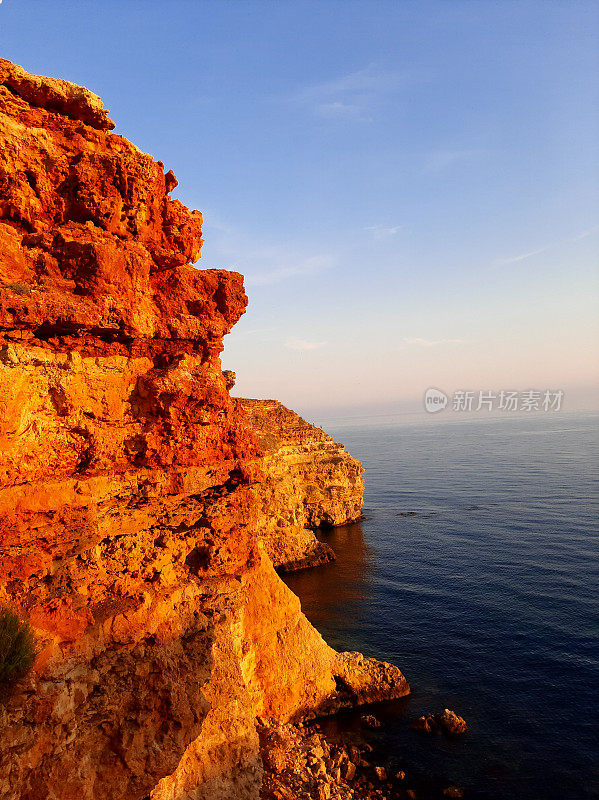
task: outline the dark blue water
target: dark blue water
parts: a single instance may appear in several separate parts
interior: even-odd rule
[[[427,780],[458,784],[473,798],[539,800],[585,800],[599,797],[599,551],[598,416],[557,414],[525,418],[505,418],[411,425],[366,425],[331,430],[366,467],[365,522],[337,529],[326,538],[338,553],[337,563],[288,577],[309,618],[335,648],[360,650],[400,665],[413,689],[412,697],[379,710],[385,726],[370,735],[379,757],[404,770],[426,790]],[[423,713],[440,710],[449,706],[466,719],[470,730],[463,739],[425,738],[410,730],[409,721]]]

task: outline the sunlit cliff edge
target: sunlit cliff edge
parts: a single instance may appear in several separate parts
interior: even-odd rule
[[[234,400],[219,360],[223,338],[244,312],[247,302],[239,273],[190,266],[200,255],[202,217],[168,196],[177,183],[173,174],[116,133],[97,95],[67,82],[33,76],[0,59],[0,601],[32,621],[38,647],[34,668],[0,698],[0,800],[143,800],[257,798],[263,772],[256,723],[278,723],[409,693],[408,685],[397,667],[332,650],[302,614],[299,602],[274,571],[313,565],[331,557],[310,529],[360,518],[363,486],[361,465],[325,434],[273,401]]]

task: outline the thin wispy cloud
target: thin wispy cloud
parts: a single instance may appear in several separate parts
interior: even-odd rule
[[[461,165],[478,157],[486,151],[479,149],[440,149],[430,152],[425,156],[423,168],[424,173],[434,174],[443,172],[457,165]]]
[[[326,118],[366,119],[370,121],[371,117],[366,115],[364,105],[358,103],[354,104],[337,101],[332,102],[327,102],[319,103],[314,110],[319,115]]]
[[[245,276],[247,285],[257,285],[261,286],[273,284],[293,277],[310,276],[331,268],[336,261],[331,257],[324,255],[318,255],[305,258],[295,256],[293,253],[281,253],[279,260],[281,265],[255,271],[251,268],[243,269],[243,263],[239,266]],[[253,254],[254,259],[257,254]]]
[[[406,78],[405,73],[393,70],[386,70],[375,64],[370,64],[365,68],[334,79],[302,88],[291,96],[290,100],[294,105],[305,108],[318,116],[327,118],[350,119],[371,121],[374,110],[384,98],[402,88],[405,84]]]
[[[299,245],[273,242],[265,242],[222,222],[215,222],[206,215],[207,220],[204,226],[206,242],[202,263],[203,268],[214,265],[242,273],[247,286],[266,286],[290,279],[311,276],[333,268],[339,260],[332,254],[322,253],[304,254]]]
[[[546,246],[538,249],[527,252],[511,257],[499,260],[498,263],[505,265],[516,263],[527,259],[551,249],[556,244],[554,243]]]
[[[462,339],[453,338],[434,340],[429,340],[417,337],[405,337],[401,340],[406,344],[422,347],[433,347],[450,344],[461,344],[466,341]]]
[[[588,229],[573,237],[572,237],[571,241],[578,241],[588,237],[595,233],[599,231],[599,224]]]
[[[587,229],[573,236],[551,242],[539,248],[510,257],[496,260],[496,265],[507,265],[520,262],[545,252],[549,251],[554,248],[565,244],[579,241],[589,237],[599,230],[599,225]]]
[[[363,227],[365,228],[363,229],[370,232],[375,240],[381,240],[390,238],[394,236],[402,229],[402,225],[391,226],[377,225]]]
[[[296,338],[292,338],[287,340],[284,344],[286,348],[297,351],[310,351],[318,349],[326,345],[324,341],[320,342],[312,341]]]
[[[256,328],[248,330],[244,330],[243,333],[244,336],[248,336],[267,333],[273,332],[277,329],[273,327],[265,327],[263,328]]]

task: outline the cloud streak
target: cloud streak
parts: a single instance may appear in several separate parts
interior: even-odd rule
[[[299,246],[258,240],[231,226],[210,220],[204,227],[209,247],[205,246],[203,260],[213,262],[242,273],[247,286],[268,286],[290,279],[311,276],[333,268],[339,260],[333,254],[323,253],[315,253],[308,255],[300,251]]]
[[[510,257],[496,260],[496,265],[507,265],[520,262],[555,248],[564,244],[576,242],[585,239],[599,231],[599,225],[597,225],[585,230],[578,234],[567,238],[551,242],[546,245],[539,248]]]
[[[465,340],[448,338],[449,339],[429,340],[417,337],[405,337],[401,340],[407,344],[422,347],[434,347],[449,344],[461,344],[465,342]]]
[[[305,258],[298,257],[291,253],[280,253],[280,265],[255,271],[250,268],[242,269],[246,278],[247,285],[263,286],[275,284],[290,278],[314,275],[332,267],[335,261],[332,257],[324,255],[318,255]]]
[[[458,164],[463,164],[464,162],[472,160],[485,152],[479,149],[441,149],[429,153],[425,158],[423,169],[424,174],[435,174],[443,172]]]
[[[334,79],[302,88],[291,96],[290,100],[294,105],[308,110],[315,115],[327,118],[347,119],[372,121],[372,112],[385,97],[396,92],[405,85],[405,74],[399,71],[385,70],[374,64],[370,64],[365,68]]]
[[[394,236],[402,229],[403,225],[389,226],[388,227],[381,225],[366,226],[363,230],[371,232],[374,239],[377,240],[383,240]]]
[[[244,336],[248,336],[267,333],[271,333],[277,329],[274,327],[266,327],[262,328],[256,328],[248,330],[243,331]]]
[[[297,338],[292,338],[287,340],[284,344],[286,348],[297,351],[310,351],[318,349],[326,345],[324,341],[320,342],[310,341]]]

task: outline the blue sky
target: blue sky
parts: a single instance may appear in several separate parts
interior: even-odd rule
[[[222,365],[238,372],[237,394],[277,398],[306,413],[315,408],[416,402],[431,384],[447,390],[557,388],[578,399],[599,382],[599,164],[599,4],[572,2],[350,2],[181,2],[4,0],[0,6],[1,54],[34,72],[73,80],[100,94],[122,133],[174,171],[180,183],[175,196],[205,214],[205,245],[199,267],[226,267],[245,273],[250,309],[227,340]]]

